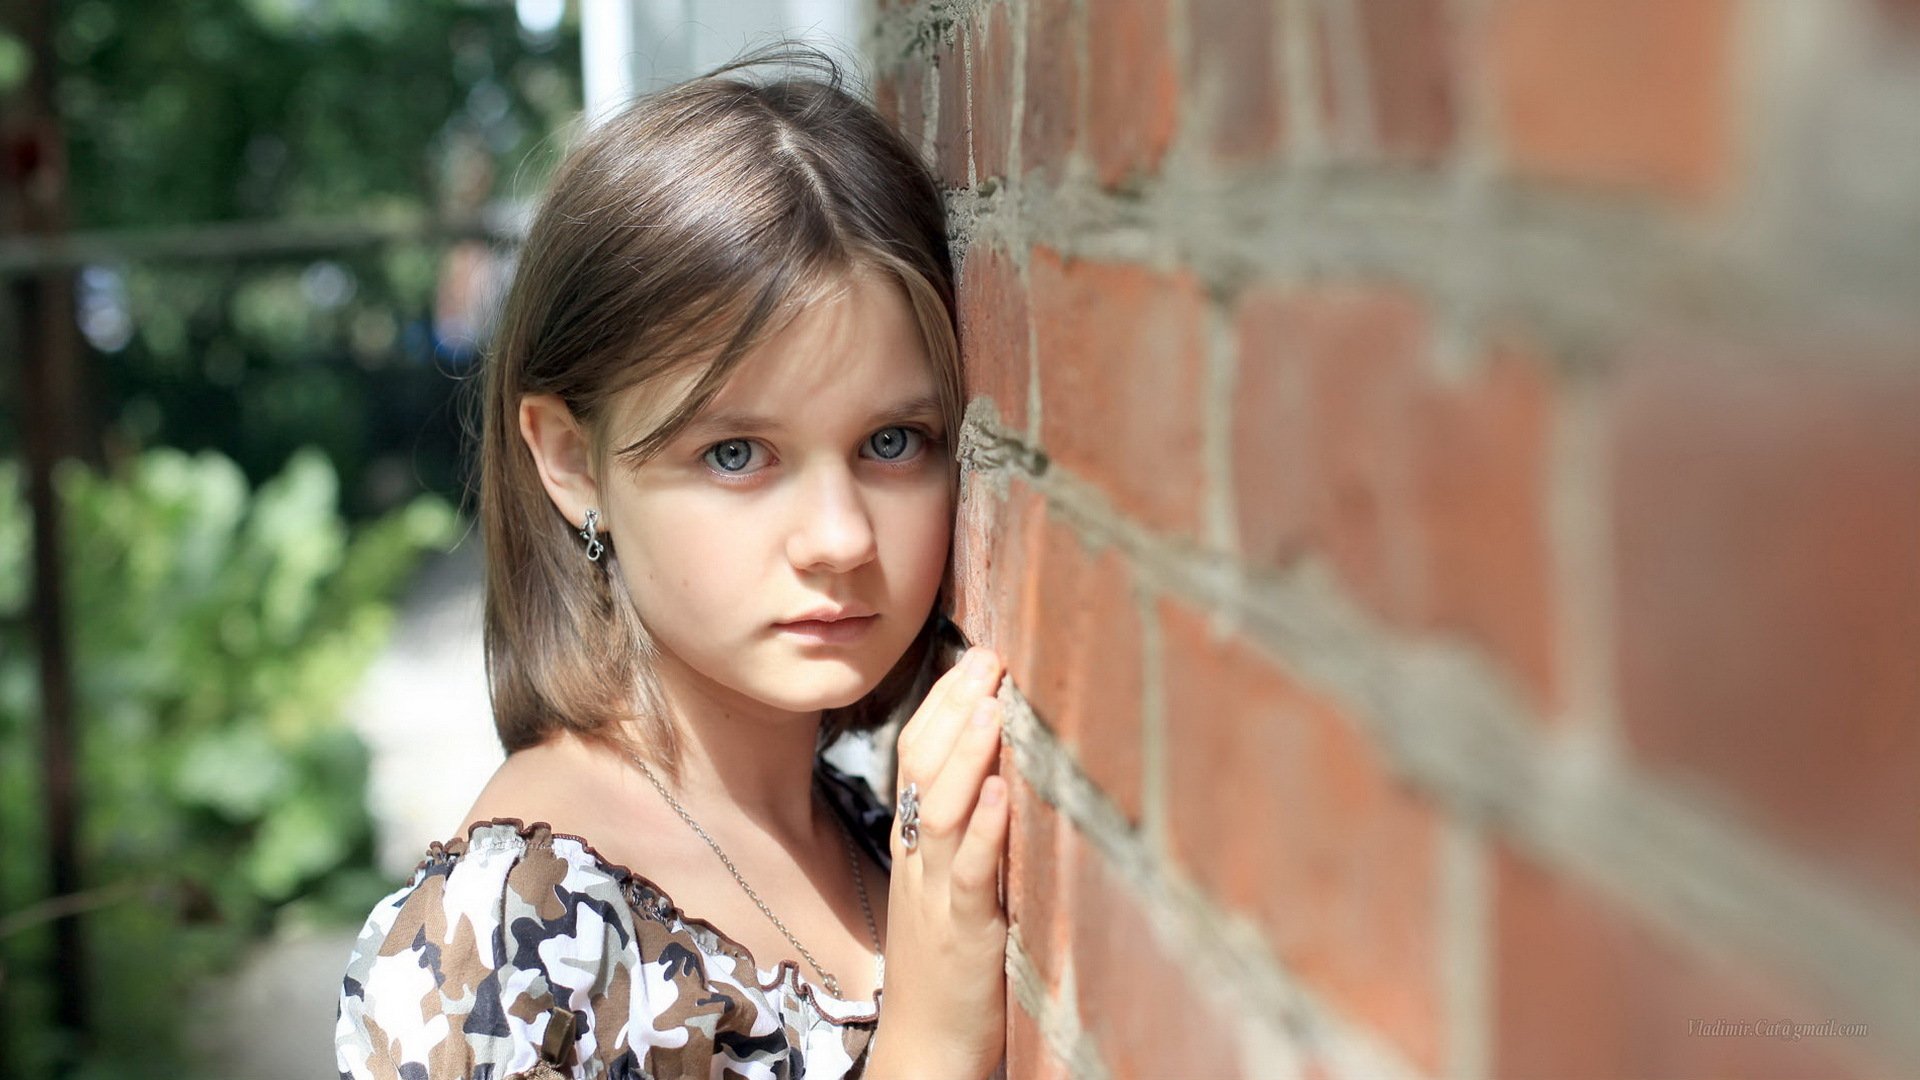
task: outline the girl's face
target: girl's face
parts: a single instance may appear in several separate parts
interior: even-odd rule
[[[860,274],[833,301],[805,310],[786,330],[747,357],[701,414],[655,457],[637,469],[611,456],[602,474],[599,502],[624,581],[663,654],[660,674],[671,697],[690,693],[728,710],[806,712],[852,704],[879,683],[922,629],[942,581],[951,538],[950,457],[929,360],[903,289],[885,275]],[[608,445],[618,448],[638,441],[696,377],[692,373],[632,392],[611,414]],[[826,641],[779,626],[823,608],[874,612],[849,641]]]

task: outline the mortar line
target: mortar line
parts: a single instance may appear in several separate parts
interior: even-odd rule
[[[1254,1013],[1245,1019],[1267,1026],[1278,1022],[1310,1046],[1338,1047],[1348,1059],[1366,1063],[1363,1074],[1389,1080],[1418,1080],[1422,1073],[1397,1050],[1303,986],[1273,957],[1262,933],[1244,915],[1218,910],[1209,896],[1185,881],[1172,866],[1157,857],[1107,796],[1080,769],[1070,753],[1038,719],[1023,697],[1003,686],[1001,696],[1016,767],[1033,790],[1074,826],[1080,838],[1106,866],[1106,872],[1134,898],[1168,953],[1192,962],[1193,983],[1218,999],[1218,1007]]]
[[[1489,1038],[1496,1020],[1491,1003],[1492,986],[1489,968],[1493,945],[1490,935],[1491,899],[1486,850],[1476,827],[1445,814],[1441,822],[1440,881],[1437,924],[1442,934],[1440,964],[1444,1075],[1452,1080],[1489,1080],[1491,1066]]]
[[[1861,280],[1797,270],[1797,260],[1756,260],[1726,244],[1719,232],[1700,222],[1642,205],[1611,205],[1572,195],[1534,191],[1479,177],[1388,168],[1255,166],[1235,169],[1188,167],[1172,156],[1169,170],[1137,194],[1121,199],[1075,177],[1045,190],[1027,187],[980,210],[1032,244],[1054,248],[1066,256],[1163,265],[1171,259],[1190,269],[1216,294],[1230,294],[1251,280],[1342,276],[1399,281],[1428,296],[1462,292],[1452,254],[1463,246],[1499,253],[1474,280],[1470,300],[1490,318],[1525,318],[1570,362],[1590,364],[1648,325],[1703,326],[1774,353],[1796,340],[1810,347],[1840,332],[1850,340],[1886,344],[1890,364],[1920,363],[1902,344],[1920,327],[1908,301],[1920,287],[1920,272]]]
[[[1026,478],[1062,522],[1115,547],[1139,569],[1142,582],[1211,610],[1235,609],[1255,644],[1287,663],[1298,678],[1358,707],[1353,714],[1397,774],[1438,797],[1451,813],[1494,830],[1497,838],[1598,891],[1702,956],[1757,960],[1839,995],[1891,1031],[1894,1052],[1920,1062],[1920,1032],[1904,1030],[1898,1017],[1920,1014],[1920,924],[1895,902],[1840,882],[1723,809],[1675,786],[1540,734],[1514,690],[1468,644],[1404,637],[1376,627],[1343,596],[1329,569],[1313,558],[1285,578],[1249,577],[1237,566],[1149,534],[1119,517],[1092,488],[1051,464]],[[1018,753],[1022,771],[1116,861],[1143,862],[1141,845],[1114,846],[1127,832],[1125,820],[1061,752],[1053,768]],[[993,469],[1035,460],[1037,452],[990,432]]]

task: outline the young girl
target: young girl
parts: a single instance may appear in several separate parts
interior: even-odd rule
[[[914,151],[871,109],[847,93],[831,59],[789,49],[761,52],[645,98],[589,134],[564,160],[526,237],[485,380],[480,502],[488,571],[484,634],[495,721],[508,756],[470,810],[464,836],[433,844],[410,882],[378,905],[362,930],[345,976],[335,1040],[342,1077],[986,1077],[1003,1062],[1005,920],[996,884],[1009,820],[992,699],[1003,670],[983,648],[937,678],[958,471],[953,454],[962,393],[942,199]],[[842,735],[876,730],[913,709],[898,738],[897,811],[819,754]],[[737,73],[767,60],[826,72],[753,82]]]

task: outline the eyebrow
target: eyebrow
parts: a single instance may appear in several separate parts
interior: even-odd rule
[[[737,410],[724,410],[699,416],[683,429],[683,434],[730,433],[755,434],[782,430],[783,424],[777,419]],[[867,422],[870,426],[890,420],[914,418],[929,414],[939,414],[941,402],[932,394],[922,394],[880,409],[870,416]]]

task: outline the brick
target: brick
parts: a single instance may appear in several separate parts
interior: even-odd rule
[[[1336,1080],[1338,1074],[1334,1073],[1324,1059],[1310,1054],[1303,1060],[1299,1074],[1302,1080]]]
[[[1480,377],[1461,387],[1430,386],[1418,399],[1412,460],[1421,549],[1421,619],[1427,627],[1461,632],[1478,641],[1517,678],[1540,713],[1551,717],[1560,707],[1551,540],[1547,508],[1553,393],[1540,362],[1511,344],[1497,345]]]
[[[1920,897],[1920,817],[1912,806],[1920,765],[1920,559],[1920,372],[1900,364],[1847,368],[1840,345],[1797,367],[1701,341],[1649,340],[1630,352],[1610,402],[1617,698],[1625,733],[1638,760],[1738,802],[1770,831],[1822,863],[1897,892],[1910,902]]]
[[[1243,163],[1266,159],[1277,151],[1283,129],[1283,105],[1276,53],[1275,20],[1278,6],[1269,4],[1246,4],[1236,0],[1190,0],[1188,17],[1190,25],[1188,66],[1193,78],[1193,104],[1211,153],[1222,163]]]
[[[1005,494],[996,494],[991,480],[978,473],[965,473],[956,521],[953,570],[956,589],[956,620],[974,643],[995,647],[1019,683],[1027,672],[1012,670],[1021,659],[1018,649],[1028,636],[1031,619],[1026,610],[1034,604],[1023,569],[1036,559],[1028,551],[1037,532],[1029,522],[1040,513],[1038,496],[1023,482],[1014,478]]]
[[[1176,736],[1167,743],[1169,840],[1176,863],[1223,905],[1257,920],[1282,965],[1349,1019],[1377,1031],[1431,1074],[1440,1066],[1436,816],[1423,799],[1395,778],[1351,718],[1238,640],[1215,641],[1204,616],[1169,598],[1158,604],[1164,643],[1165,707]]]
[[[1407,293],[1361,286],[1332,286],[1302,294],[1295,309],[1296,347],[1306,367],[1309,442],[1308,503],[1312,537],[1360,599],[1384,617],[1411,622],[1411,575],[1414,571],[1407,428],[1429,332],[1425,310]]]
[[[1080,81],[1082,22],[1075,0],[1032,0],[1027,5],[1025,76],[1021,154],[1023,171],[1050,180],[1059,180],[1076,145],[1077,133],[1082,129]]]
[[[1426,313],[1415,297],[1397,290],[1357,284],[1338,284],[1284,291],[1261,291],[1241,301],[1239,394],[1235,403],[1234,442],[1249,452],[1235,461],[1235,486],[1243,549],[1252,559],[1285,561],[1304,541],[1328,559],[1359,601],[1384,617],[1410,624],[1418,621],[1416,519],[1411,493],[1410,430],[1429,333]]]
[[[1001,773],[1010,780],[1011,818],[1005,888],[1009,925],[1017,926],[1023,946],[1051,994],[1058,990],[1067,953],[1073,881],[1070,858],[1079,845],[1070,822],[1034,791],[1016,769],[1007,766]]]
[[[1004,524],[993,535],[990,553],[990,582],[986,593],[987,611],[984,633],[973,640],[997,649],[1017,687],[1026,687],[1034,681],[1033,643],[1037,636],[1037,595],[1031,568],[1039,563],[1038,542],[1044,515],[1043,498],[1024,481],[1016,477],[1010,480]]]
[[[1778,975],[1708,958],[1669,939],[1597,896],[1501,845],[1494,854],[1492,1075],[1517,1080],[1611,1080],[1618,1077],[1736,1077],[1773,1080],[1907,1074],[1864,1059],[1876,1039],[1689,1035],[1689,1022],[1750,1021],[1857,1022],[1850,1010],[1791,991]]]
[[[1706,202],[1728,186],[1733,168],[1734,2],[1727,0],[1496,0],[1490,13],[1490,58],[1497,87],[1498,117],[1511,165],[1522,175],[1575,185],[1644,192],[1691,204]]]
[[[983,15],[976,15],[973,35],[972,121],[974,169],[980,179],[1007,175],[1014,101],[1013,38],[1007,4],[992,4]]]
[[[925,60],[915,56],[903,62],[898,70],[900,93],[899,128],[909,145],[918,153],[923,153],[926,128],[926,80],[927,68]]]
[[[939,105],[936,121],[935,155],[936,175],[950,188],[966,188],[971,182],[969,171],[971,138],[966,70],[966,34],[964,28],[956,29],[954,40],[936,50],[935,59]]]
[[[1292,327],[1297,320],[1288,294],[1276,289],[1255,289],[1242,295],[1235,312],[1236,376],[1231,424],[1232,466],[1238,551],[1247,563],[1255,567],[1284,568],[1306,549],[1310,538],[1308,429],[1306,425],[1307,370],[1297,353]]]
[[[1165,275],[1132,265],[1063,260],[1056,252],[1036,248],[1029,266],[1031,306],[1037,334],[1042,400],[1041,442],[1053,461],[1102,489],[1120,512],[1155,530],[1192,537],[1199,532],[1203,472],[1200,437],[1204,298],[1197,280],[1188,270]]]
[[[1032,681],[1024,687],[1040,719],[1058,734],[1089,778],[1114,801],[1132,825],[1142,821],[1143,645],[1139,616],[1132,597],[1133,573],[1125,559],[1112,547],[1090,556],[1072,527],[1052,515],[1043,515],[1038,563],[1027,571],[1038,600],[1034,624]]]
[[[1167,0],[1138,0],[1099,8],[1088,24],[1089,83],[1088,122],[1089,149],[1101,185],[1119,187],[1142,175],[1155,175],[1174,135],[1179,111],[1179,83],[1168,41],[1170,22]]]
[[[955,518],[955,538],[952,546],[951,581],[954,620],[974,641],[991,640],[995,634],[993,589],[997,585],[995,555],[1006,534],[1013,529],[1012,520],[1018,512],[1005,496],[995,494],[992,485],[976,474],[963,473]]]
[[[1348,283],[1299,289],[1256,287],[1242,294],[1235,311],[1237,370],[1231,433],[1238,548],[1250,565],[1284,569],[1308,549],[1322,550],[1363,602],[1376,613],[1409,627],[1459,632],[1481,643],[1508,668],[1543,712],[1554,712],[1558,698],[1551,554],[1545,508],[1551,391],[1537,362],[1506,344],[1494,352],[1483,376],[1464,388],[1444,388],[1423,373],[1428,334],[1425,313],[1409,294]]]
[[[1897,33],[1909,35],[1920,34],[1920,0],[1877,0],[1876,5],[1890,29]]]
[[[965,353],[965,374],[968,399],[982,395],[992,398],[1008,430],[1024,436],[1028,421],[1027,403],[1031,369],[1030,324],[1026,288],[1020,277],[1020,269],[1009,254],[988,244],[976,243],[967,249],[960,271],[956,294],[961,339]]]
[[[1032,552],[1042,511],[1039,496],[1022,479],[1012,478],[1005,495],[994,495],[993,484],[976,473],[964,475],[956,520],[953,566],[955,619],[975,644],[990,646],[998,652],[1018,687],[1031,681],[1032,665],[1027,649],[1032,639],[1034,598],[1026,569],[1039,558]]]
[[[1372,114],[1368,121],[1374,142],[1372,150],[1388,158],[1435,164],[1450,150],[1457,130],[1453,54],[1453,29],[1445,0],[1356,0],[1355,11],[1358,19]]]
[[[1081,1023],[1115,1080],[1203,1076],[1213,1080],[1233,1080],[1242,1075],[1228,1053],[1236,1034],[1228,1025],[1229,1011],[1207,995],[1220,993],[1192,978],[1182,956],[1164,946],[1127,884],[1109,872],[1099,851],[1090,845],[1077,845],[1071,865],[1074,874],[1071,941]]]
[[[873,103],[876,110],[886,121],[897,129],[901,126],[900,101],[901,91],[899,74],[895,72],[880,76],[875,80],[873,94]]]
[[[1017,1077],[1021,1080],[1067,1080],[1069,1075],[1064,1064],[1052,1052],[1036,1019],[1028,1013],[1013,995],[1009,994],[1008,1014],[1009,1018],[1006,1077]]]
[[[1429,335],[1426,312],[1412,295],[1362,286],[1335,286],[1302,295],[1297,311],[1298,348],[1306,366],[1308,423],[1310,434],[1309,510],[1314,539],[1362,600],[1389,618],[1410,622],[1410,575],[1413,565],[1408,426]]]

